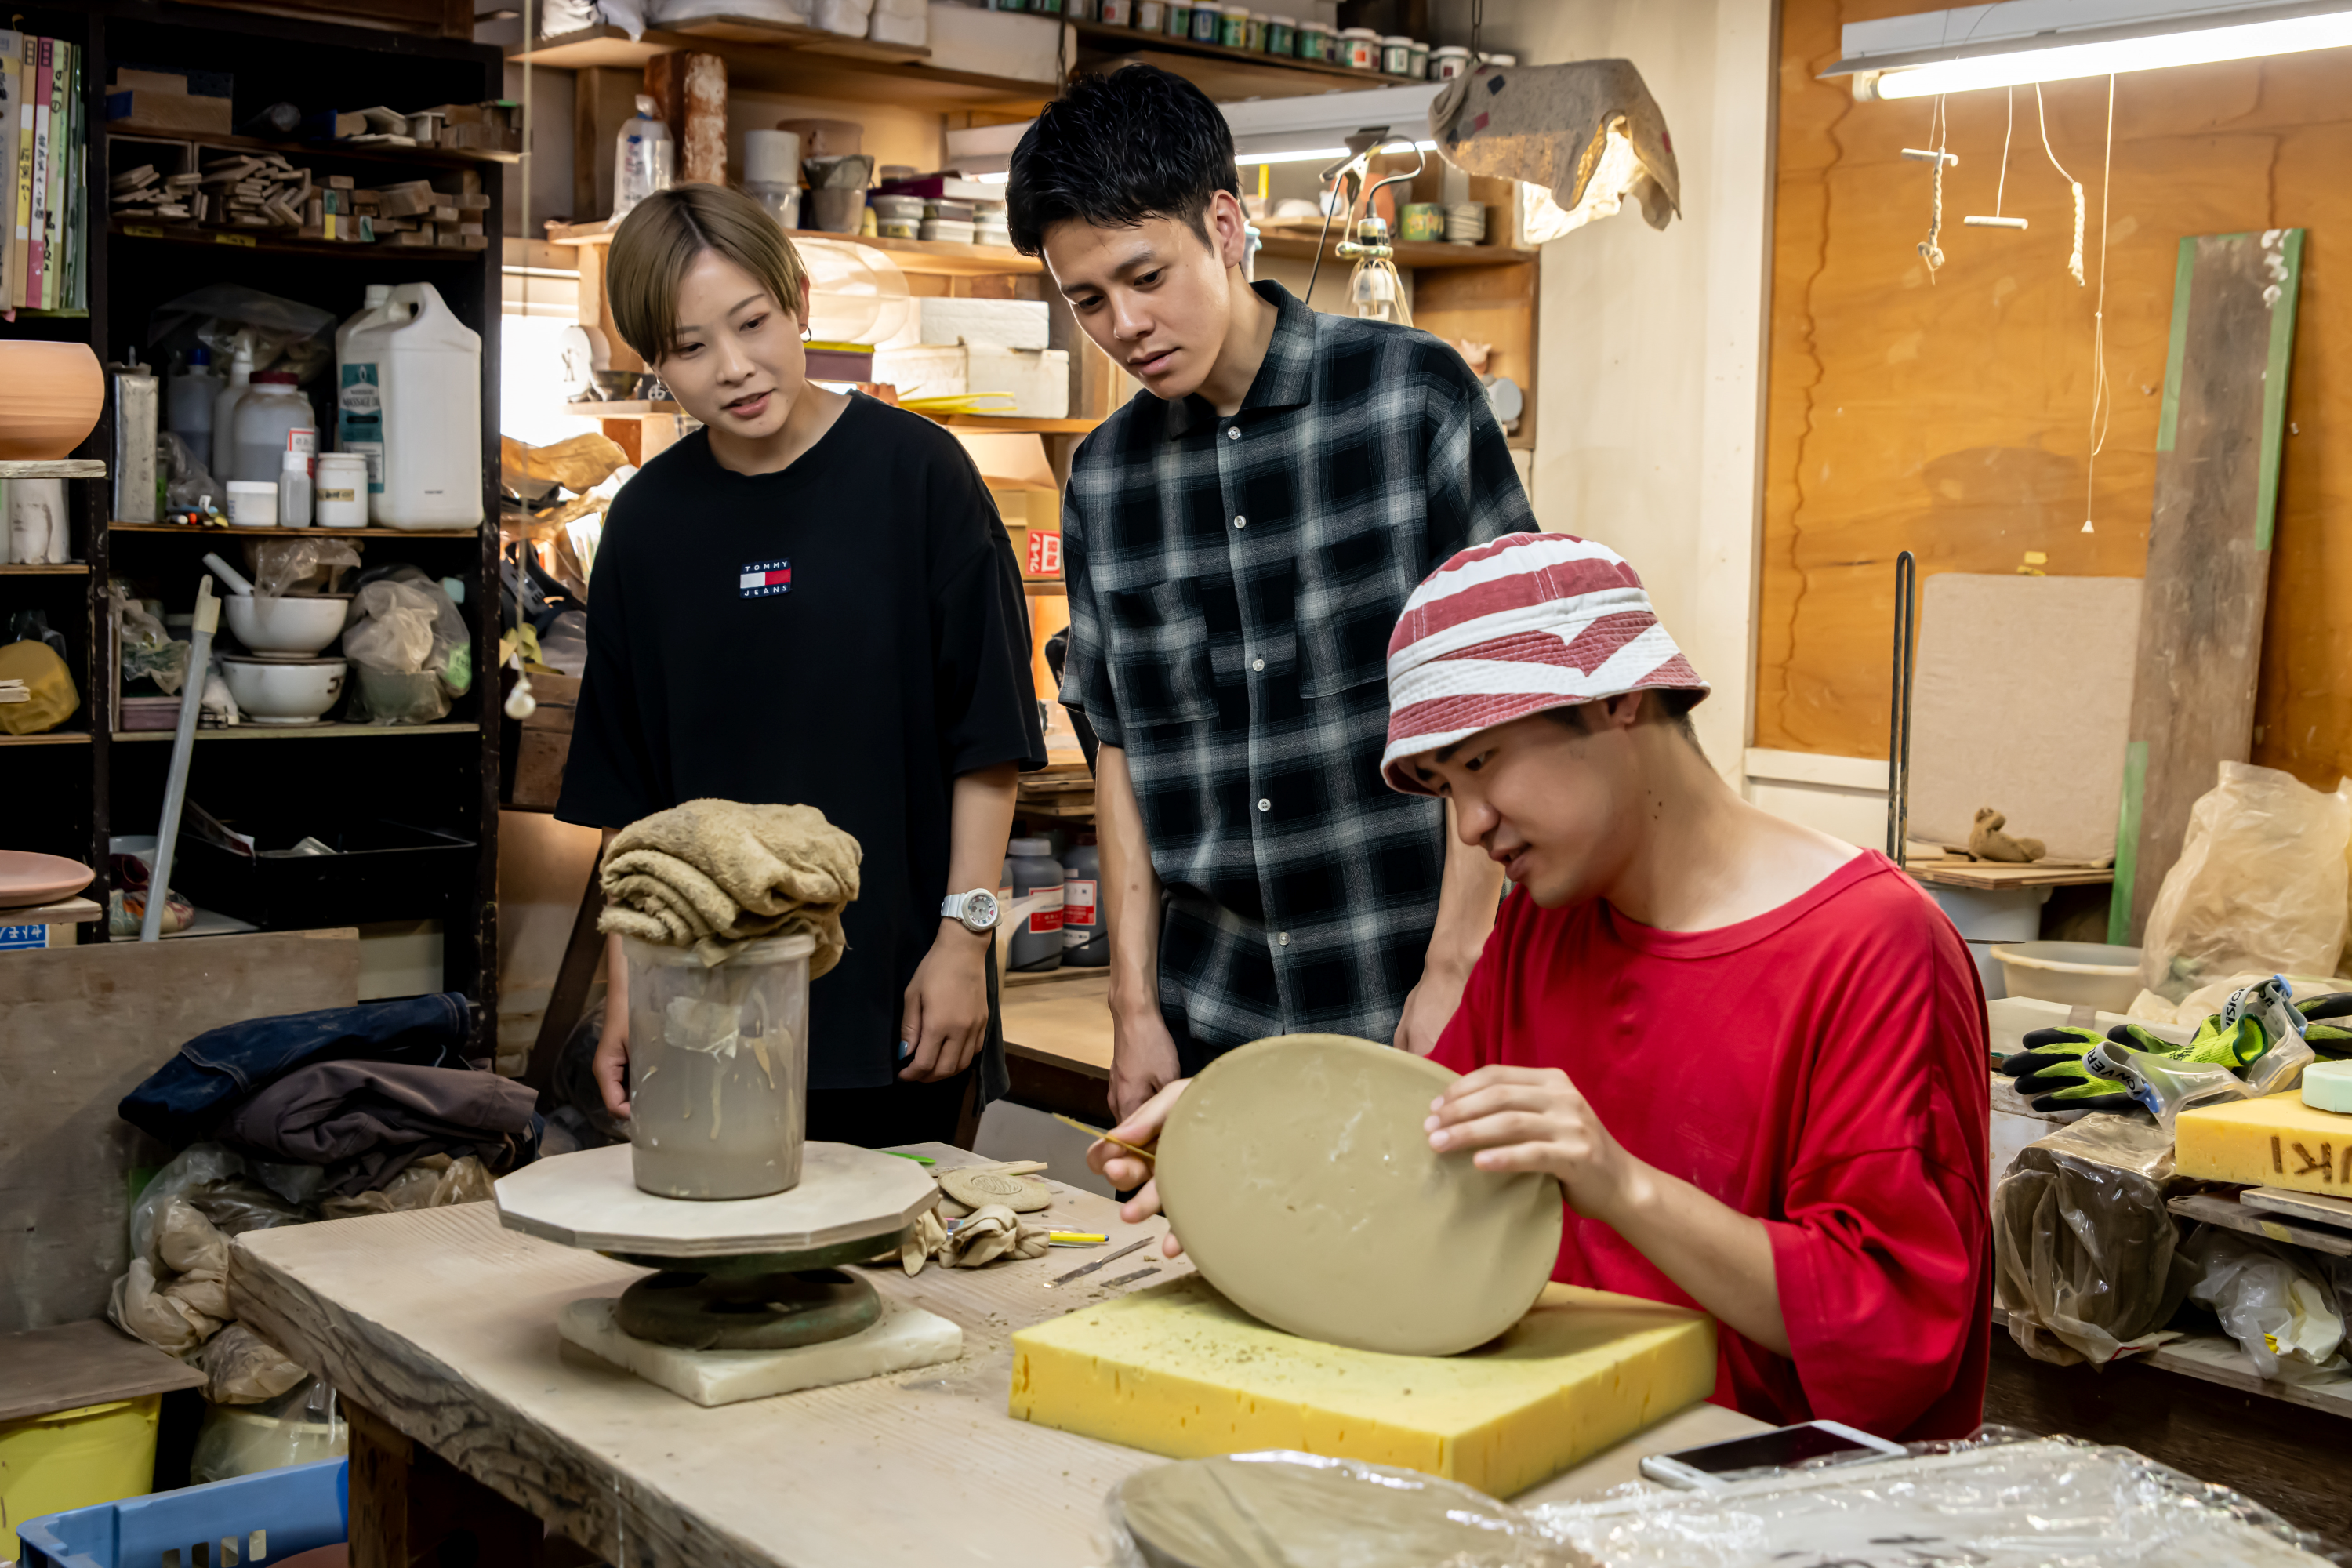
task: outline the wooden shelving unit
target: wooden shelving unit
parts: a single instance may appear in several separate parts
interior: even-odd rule
[[[13,563],[0,564],[0,574],[24,576],[76,575],[86,574],[89,569],[86,563]]]
[[[236,123],[282,100],[309,111],[363,101],[411,105],[479,101],[504,96],[502,63],[495,47],[291,16],[136,0],[57,0],[30,6],[10,26],[86,47],[89,312],[79,319],[19,313],[0,337],[87,342],[101,360],[154,362],[148,328],[160,305],[212,284],[238,283],[350,317],[370,283],[430,282],[456,316],[482,337],[480,466],[485,519],[498,515],[500,251],[299,240],[272,234],[109,220],[110,175],[114,161],[171,142],[239,151],[278,150],[313,167],[388,181],[425,177],[447,191],[478,190],[498,213],[508,160],[436,148],[399,148],[108,130],[104,89],[120,62],[218,72],[233,79]],[[352,724],[201,731],[187,797],[224,819],[254,828],[374,819],[412,823],[473,841],[478,850],[434,876],[431,901],[443,909],[444,986],[475,999],[487,1021],[497,1016],[496,858],[499,756],[497,687],[499,533],[490,526],[463,531],[306,529],[310,536],[368,541],[367,566],[409,562],[464,582],[478,683],[441,723],[403,728]],[[175,612],[187,609],[203,573],[197,554],[281,532],[112,521],[104,461],[115,440],[110,410],[70,463],[0,466],[0,474],[68,478],[70,565],[0,571],[0,610],[41,606],[67,640],[82,705],[60,733],[1,739],[0,791],[20,805],[8,845],[65,855],[104,871],[114,835],[150,831],[161,802],[172,731],[118,731],[107,585],[119,578]],[[214,744],[227,739],[326,742],[291,749]],[[83,944],[110,941],[102,914],[77,931]],[[414,741],[390,753],[362,742],[390,735]]]
[[[1214,99],[1258,96],[1297,96],[1383,87],[1425,85],[1423,79],[1238,48],[1090,21],[1070,21],[1084,55],[1143,60],[1193,80]]]
[[[1535,262],[1540,256],[1535,249],[1507,245],[1460,245],[1444,242],[1412,242],[1391,241],[1394,264],[1401,268],[1487,267]],[[1262,228],[1262,255],[1296,259],[1311,259],[1316,256],[1319,225],[1298,228]],[[1345,265],[1336,247],[1345,237],[1335,221],[1329,240],[1322,247],[1325,263]]]
[[[656,56],[687,49],[712,53],[726,59],[730,84],[742,89],[858,102],[893,103],[942,110],[1043,104],[1055,92],[1055,85],[958,70],[939,62],[928,48],[892,46],[752,17],[716,16],[646,31],[635,40],[617,26],[599,26],[514,46],[507,53],[511,61],[575,70],[598,68],[640,69]]]
[[[982,277],[1043,273],[1043,262],[1007,247],[944,241],[926,241],[812,230],[790,231],[793,240],[819,240],[850,244],[887,253],[902,272],[941,277]],[[609,245],[616,226],[607,220],[592,223],[552,226],[546,231],[549,242],[561,245],[601,247]]]
[[[387,527],[343,528],[316,526],[298,529],[287,529],[238,526],[196,527],[176,524],[149,524],[110,521],[107,525],[110,533],[173,536],[233,542],[250,538],[323,537],[364,540],[407,541],[480,541],[486,529],[444,530],[403,530]]]

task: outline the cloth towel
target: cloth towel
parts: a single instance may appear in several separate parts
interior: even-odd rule
[[[349,1060],[319,1064],[289,1073],[246,1101],[220,1127],[219,1141],[250,1155],[327,1167],[322,1194],[347,1197],[383,1187],[421,1157],[435,1154],[478,1157],[492,1173],[504,1173],[535,1155],[538,1133],[534,1092],[528,1087],[488,1072]]]
[[[1679,172],[1662,112],[1631,60],[1602,58],[1546,67],[1484,67],[1446,84],[1428,110],[1431,133],[1445,159],[1469,174],[1509,178],[1548,188],[1561,214],[1573,214],[1584,200],[1587,185],[1601,169],[1612,130],[1625,139],[1637,166],[1623,192],[1636,198],[1649,225],[1662,230],[1679,211]]]
[[[655,814],[619,831],[605,857],[601,876],[606,904],[598,927],[664,945],[691,947],[711,966],[722,963],[751,941],[782,934],[807,933],[817,942],[809,967],[812,980],[832,970],[846,948],[841,912],[859,894],[860,846],[814,806],[699,799]]]

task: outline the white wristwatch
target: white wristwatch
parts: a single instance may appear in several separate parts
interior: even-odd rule
[[[1001,907],[994,891],[985,889],[975,889],[967,892],[950,895],[943,900],[940,912],[942,919],[956,919],[969,931],[977,935],[984,935],[995,931],[1001,917]]]

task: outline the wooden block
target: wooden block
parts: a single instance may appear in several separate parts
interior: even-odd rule
[[[181,74],[129,68],[117,68],[108,89],[110,94],[121,91],[144,91],[152,93],[186,94],[188,89],[186,77]]]
[[[127,1178],[131,1168],[162,1164],[168,1152],[116,1116],[117,1102],[190,1038],[217,1026],[247,1018],[355,1005],[358,986],[357,933],[348,931],[236,935],[152,944],[122,942],[30,951],[7,954],[6,1005],[0,1005],[0,1096],[10,1107],[12,1135],[0,1142],[0,1331],[41,1328],[98,1317],[104,1311],[111,1281],[127,1268]]]
[[[488,210],[489,200],[486,194],[478,192],[459,194],[454,200],[454,204],[463,212],[483,212]]]
[[[110,132],[171,135],[192,134],[228,135],[232,130],[232,102],[227,99],[187,95],[184,87],[178,93],[142,89],[110,93],[105,100]]]
[[[331,189],[341,191],[352,191],[354,187],[354,179],[347,175],[331,175],[326,177],[326,184]]]
[[[437,204],[428,209],[425,215],[436,224],[443,223],[455,224],[458,219],[458,210],[454,205]]]
[[[2109,940],[2137,944],[2165,874],[2179,858],[2194,801],[2216,787],[2218,763],[2250,759],[2305,231],[2283,230],[2180,239],[2129,732]]]
[[[478,222],[461,222],[454,226],[454,233],[459,237],[484,237],[484,225]]]
[[[2352,1199],[2268,1187],[2254,1187],[2238,1194],[2241,1202],[2248,1206],[2289,1215],[2304,1220],[2336,1226],[2352,1227]]]
[[[688,1351],[637,1339],[622,1331],[614,1321],[615,1298],[586,1298],[568,1304],[558,1322],[564,1340],[705,1408],[847,1383],[955,1360],[962,1353],[963,1331],[950,1321],[904,1302],[885,1299],[879,1321],[843,1339],[779,1351]]]
[[[428,214],[436,205],[430,194],[402,188],[379,191],[377,205],[380,212],[388,216],[405,217]]]
[[[99,1320],[0,1335],[0,1424],[204,1384],[204,1373]]]
[[[410,231],[402,231],[380,237],[380,242],[397,247],[430,247],[435,243],[432,235]]]
[[[551,810],[560,798],[571,739],[568,729],[560,732],[533,727],[528,720],[519,740],[510,801],[516,806]],[[533,685],[536,689],[540,679],[533,677]]]

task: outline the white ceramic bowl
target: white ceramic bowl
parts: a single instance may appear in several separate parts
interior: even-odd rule
[[[256,653],[316,654],[332,643],[344,628],[352,595],[303,595],[275,598],[230,595],[223,602],[229,628],[245,647]]]
[[[2136,947],[2071,942],[2038,941],[1991,945],[1990,953],[2001,965],[2008,994],[2074,1005],[2087,1005],[2111,1013],[2125,1014],[2141,989],[2138,973],[2143,951]]]
[[[342,696],[348,661],[337,658],[296,662],[257,660],[225,655],[221,660],[226,680],[247,721],[263,725],[296,725],[315,721]]]

